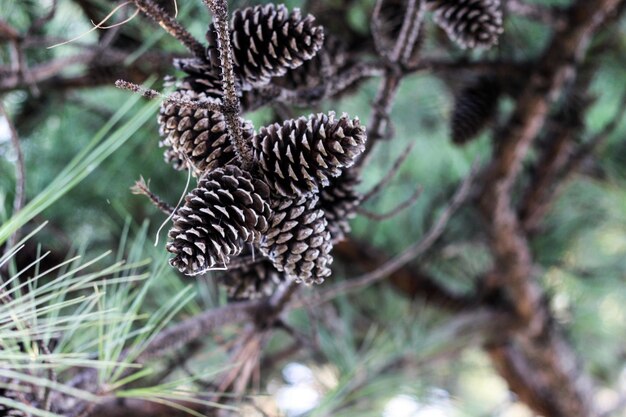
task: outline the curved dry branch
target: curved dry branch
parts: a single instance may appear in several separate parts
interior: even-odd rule
[[[476,166],[472,171],[462,182],[446,207],[436,221],[421,239],[406,249],[400,254],[385,263],[376,269],[360,276],[346,281],[320,292],[319,296],[313,301],[316,305],[325,303],[341,295],[351,292],[359,290],[383,279],[408,263],[412,261],[431,247],[443,233],[449,221],[453,215],[466,200],[468,196],[477,171]]]

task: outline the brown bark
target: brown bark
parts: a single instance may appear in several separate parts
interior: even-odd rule
[[[577,0],[568,11],[565,24],[555,32],[551,41],[530,76],[525,91],[519,98],[509,122],[495,139],[498,147],[488,171],[480,205],[490,226],[490,241],[495,260],[495,267],[490,275],[497,277],[495,285],[503,289],[514,310],[526,326],[505,344],[489,349],[496,366],[511,388],[537,413],[554,417],[586,417],[596,415],[591,400],[592,388],[569,345],[553,325],[549,310],[543,301],[544,295],[541,287],[533,275],[533,260],[526,236],[512,203],[512,188],[531,144],[543,127],[552,101],[569,79],[586,50],[595,29],[623,2],[619,0]]]
[[[549,149],[542,157],[537,165],[537,170],[532,186],[528,188],[527,192],[522,200],[520,214],[522,226],[526,233],[531,233],[537,230],[541,221],[549,210],[551,201],[550,196],[561,172],[565,166],[572,152],[573,146],[572,140],[575,133],[570,129],[565,128],[560,130],[550,145]]]
[[[507,382],[511,390],[519,396],[520,400],[540,415],[549,417],[596,416],[597,412],[593,405],[593,387],[590,380],[583,372],[576,356],[558,328],[552,327],[538,337],[530,338],[526,335],[520,334],[511,339],[508,343],[487,346],[486,350],[490,356],[496,369]]]
[[[511,117],[509,122],[495,139],[498,146],[489,170],[485,188],[480,202],[486,217],[490,220],[492,245],[496,258],[498,275],[504,280],[512,298],[516,300],[515,307],[521,318],[530,321],[537,316],[535,309],[539,304],[541,291],[531,279],[532,258],[527,243],[511,201],[512,188],[530,146],[544,124],[552,100],[572,74],[575,65],[584,53],[594,30],[620,2],[620,0],[602,0],[593,2],[580,0],[575,3],[568,12],[568,20],[564,27],[555,33],[551,42],[530,77],[524,92],[517,101],[516,108]]]

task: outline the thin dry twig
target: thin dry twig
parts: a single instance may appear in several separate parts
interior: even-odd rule
[[[374,43],[375,48],[377,53],[382,57],[388,58],[389,45],[387,43],[383,31],[383,25],[381,17],[381,11],[385,0],[376,0],[372,13],[370,24],[370,29]]]
[[[254,92],[259,96],[259,103],[254,107],[260,107],[266,104],[275,103],[284,103],[304,107],[309,107],[317,103],[323,99],[338,96],[356,83],[366,78],[377,77],[381,76],[385,74],[385,66],[379,63],[358,62],[342,70],[334,76],[325,78],[320,85],[309,87],[295,89],[284,88],[271,84],[255,88]]]
[[[168,203],[164,201],[157,195],[152,192],[143,177],[140,177],[140,180],[136,181],[135,185],[131,189],[131,193],[139,195],[144,195],[149,198],[154,205],[165,214],[170,215],[174,212],[174,207]]]
[[[563,170],[562,176],[566,176],[577,169],[581,165],[584,160],[592,154],[594,150],[601,146],[615,131],[626,115],[626,90],[622,95],[616,114],[601,130],[581,146],[579,148],[572,156]]]
[[[393,47],[389,57],[382,56],[389,61],[384,77],[379,87],[376,97],[372,106],[373,113],[368,127],[368,140],[365,150],[357,162],[358,166],[362,166],[366,160],[374,145],[380,139],[389,138],[391,130],[389,122],[389,115],[399,86],[402,79],[406,74],[402,69],[401,60],[404,55],[406,50],[412,51],[417,40],[417,34],[420,30],[413,31],[412,28],[421,24],[423,13],[419,0],[409,0],[407,11],[405,15],[400,33]]]
[[[98,23],[91,22],[94,26],[88,30],[69,40],[49,46],[48,45],[47,49],[51,49],[71,43],[80,39],[92,32],[101,29],[107,29],[121,26],[130,21],[138,14],[138,9],[132,16],[112,25],[104,26],[104,22],[105,23],[121,9],[127,5],[131,4],[130,0],[122,3],[117,6],[106,16]]]
[[[58,0],[53,0],[48,12],[38,18],[31,24],[26,33],[24,37],[28,38],[39,31],[42,27],[53,19],[56,13],[58,5]]]
[[[400,213],[404,210],[410,207],[418,200],[420,195],[422,194],[423,188],[420,186],[415,190],[411,196],[405,200],[389,211],[384,213],[376,213],[370,212],[360,206],[357,208],[357,212],[362,215],[374,221],[383,221],[394,217]]]
[[[142,87],[134,83],[123,80],[117,80],[114,85],[118,88],[131,91],[149,99],[161,98],[166,103],[171,103],[181,107],[185,107],[193,109],[203,109],[216,112],[220,112],[223,111],[223,106],[218,101],[206,100],[192,100],[185,98],[181,99],[176,97],[167,96],[155,90]]]
[[[523,201],[520,211],[521,220],[525,231],[530,234],[536,232],[540,223],[554,202],[568,183],[573,174],[579,171],[581,167],[593,154],[599,148],[613,135],[626,113],[626,91],[622,97],[617,113],[601,130],[572,152],[571,136],[575,133],[569,127],[562,130],[560,139],[556,143],[551,155],[552,159],[549,163],[542,164],[543,175],[535,185],[531,188]]]
[[[549,25],[554,28],[560,27],[565,23],[563,9],[555,6],[547,6],[536,3],[527,3],[521,0],[506,0],[505,5],[506,9],[511,13],[534,20],[536,20],[544,24]]]
[[[401,61],[404,54],[407,49],[412,50],[415,40],[411,43],[410,35],[412,31],[412,29],[415,25],[419,26],[421,19],[419,15],[421,7],[420,6],[421,0],[409,0],[400,32],[392,50],[391,56],[390,57],[391,61],[396,63]]]
[[[589,71],[593,71],[597,68],[588,69],[583,67],[564,97],[564,103],[559,110],[547,123],[546,136],[548,144],[541,146],[541,155],[537,162],[533,171],[532,179],[520,201],[518,212],[523,228],[528,235],[532,235],[536,232],[552,203],[558,195],[557,191],[563,183],[561,173],[572,156],[572,150],[575,145],[575,139],[580,133],[582,122],[587,105],[573,104],[581,102],[581,97],[587,96],[592,77],[584,75]]]
[[[52,77],[64,70],[73,65],[84,64],[88,63],[94,58],[95,54],[86,51],[80,54],[56,59],[36,66],[27,70],[14,71],[10,74],[0,79],[0,92],[22,87],[27,86],[31,83],[35,83]],[[27,83],[25,79],[29,80]]]
[[[197,40],[182,26],[175,19],[170,16],[160,7],[151,0],[133,0],[137,7],[146,15],[159,25],[171,35],[181,42],[194,56],[202,60],[206,59],[205,51],[205,47]]]
[[[471,186],[478,171],[476,164],[469,174],[462,182],[446,207],[437,220],[421,239],[409,247],[403,252],[390,260],[375,270],[362,275],[356,278],[347,280],[324,291],[312,302],[319,305],[327,302],[341,295],[351,292],[359,290],[381,280],[413,260],[418,256],[422,254],[430,248],[443,233],[449,221],[456,211],[466,200],[472,187]]]
[[[217,395],[213,400],[217,402],[220,396],[225,393],[230,387],[236,395],[242,395],[251,380],[255,369],[258,365],[262,349],[266,343],[271,333],[268,329],[260,330],[253,326],[249,326],[240,337],[241,341],[230,358],[230,362],[236,365],[229,369],[221,379],[217,388]]]
[[[378,194],[384,187],[386,187],[398,171],[399,169],[409,156],[415,144],[414,142],[410,142],[406,147],[400,154],[394,162],[391,167],[383,178],[369,191],[364,194],[361,200],[362,204]]]

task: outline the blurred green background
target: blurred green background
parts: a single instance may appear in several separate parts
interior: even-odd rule
[[[166,218],[146,200],[128,190],[140,176],[150,180],[152,190],[174,205],[183,193],[187,175],[164,164],[156,120],[157,105],[110,86],[34,93],[22,89],[2,94],[2,101],[17,125],[26,164],[28,201],[39,195],[88,144],[119,109],[134,98],[136,102],[98,143],[107,143],[103,153],[120,147],[100,163],[84,166],[86,177],[25,226],[27,232],[46,220],[50,222],[38,235],[35,242],[59,260],[80,249],[88,255],[120,250],[120,242],[147,233],[135,258],[150,258],[157,265],[169,257],[164,250],[167,226],[155,246],[157,230]],[[318,331],[323,355],[293,358],[314,368],[317,380],[331,373],[320,390],[326,394],[316,416],[341,405],[342,415],[379,416],[400,393],[421,406],[433,398],[433,389],[445,390],[445,414],[423,414],[454,416],[524,416],[531,415],[508,391],[479,346],[452,354],[458,341],[445,338],[446,313],[418,301],[411,301],[386,286],[343,298],[329,307],[334,329],[297,310],[289,321],[304,333]],[[591,169],[568,182],[549,214],[543,229],[531,242],[542,283],[558,320],[566,326],[569,338],[600,387],[599,398],[611,403],[619,390],[626,389],[626,133],[625,121],[593,158]],[[394,255],[419,238],[457,183],[469,171],[473,161],[488,162],[492,147],[489,131],[466,147],[455,146],[449,139],[449,123],[455,89],[454,74],[445,76],[423,72],[405,78],[391,112],[395,133],[393,141],[379,143],[364,173],[363,191],[373,187],[410,142],[415,147],[390,185],[365,207],[372,212],[387,212],[420,186],[424,189],[417,203],[393,219],[377,222],[359,216],[353,223],[353,237]],[[480,274],[490,269],[491,261],[481,221],[473,210],[463,209],[452,221],[434,252],[420,259],[419,267],[453,290],[472,292]],[[626,22],[622,19],[614,53],[603,54],[603,62],[598,62],[590,91],[594,100],[578,138],[584,142],[611,120],[626,86],[625,56]],[[428,21],[423,55],[453,57],[468,55],[530,59],[540,52],[550,34],[545,27],[521,18],[509,17],[498,47],[489,52],[467,53],[451,47],[443,51],[433,24]],[[191,285],[198,296],[180,314],[180,319],[226,299],[212,280],[182,277],[167,268],[158,286],[152,286],[146,310],[167,300],[172,288]],[[122,29],[138,42],[136,60],[149,49],[185,55],[183,47],[140,15]],[[0,120],[0,221],[6,222],[12,214],[15,157],[5,122]],[[43,29],[47,36],[77,37],[92,27],[74,1],[60,0],[55,18]],[[324,103],[321,109],[347,113],[368,122],[379,79],[366,81],[354,95]],[[48,1],[1,0],[2,17],[17,28],[26,28]],[[201,40],[209,19],[200,1],[179,1],[180,21]],[[356,33],[366,33],[373,1],[352,1],[345,13],[346,24]],[[70,44],[50,49],[31,50],[28,65],[76,53],[82,47]],[[413,351],[416,363],[405,372],[388,365],[407,351]],[[264,109],[246,115],[257,128],[274,120],[272,110]],[[142,112],[152,112],[113,143],[104,142]],[[332,282],[356,273],[336,259]],[[279,366],[268,377],[268,386],[284,384]],[[286,340],[278,333],[268,347],[268,352],[279,350]],[[96,44],[99,33],[95,30],[76,42]],[[502,101],[498,119],[505,121],[511,106]],[[288,7],[306,7],[303,1],[287,1]],[[0,62],[8,63],[8,50],[1,49]],[[151,87],[162,91],[162,80],[156,79]],[[99,2],[103,11],[110,9],[109,2]],[[199,357],[194,361],[215,361],[221,359]],[[298,115],[319,109],[296,109]],[[253,2],[231,2],[233,8]],[[366,379],[356,389],[350,383]],[[568,4],[567,0],[541,3]],[[304,291],[314,296],[315,287]]]

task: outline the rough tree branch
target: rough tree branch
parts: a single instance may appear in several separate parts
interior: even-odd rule
[[[499,144],[488,172],[484,189],[480,201],[484,215],[490,224],[491,245],[495,258],[494,274],[497,286],[503,287],[518,316],[526,326],[504,348],[504,353],[492,355],[501,373],[513,390],[521,396],[529,390],[543,397],[541,402],[528,399],[528,403],[536,412],[556,417],[587,417],[595,414],[590,398],[592,390],[589,380],[579,366],[570,346],[551,325],[552,320],[543,300],[544,296],[541,288],[533,276],[533,261],[527,239],[512,204],[512,189],[530,146],[544,124],[552,101],[569,79],[585,52],[594,32],[620,4],[622,0],[601,0],[597,1],[577,0],[567,12],[566,23],[556,31],[532,73],[508,123],[497,136],[495,142]],[[540,392],[533,389],[533,382],[539,382]],[[545,393],[554,393],[548,399]]]

